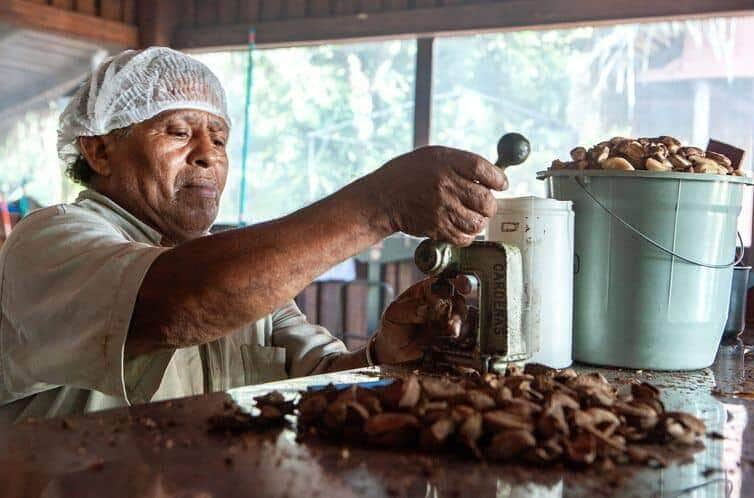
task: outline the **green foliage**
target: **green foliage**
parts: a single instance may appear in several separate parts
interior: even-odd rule
[[[254,52],[253,92],[250,119],[251,137],[247,171],[247,222],[267,219],[291,212],[332,192],[346,183],[375,169],[391,157],[411,149],[415,41],[392,41],[354,45],[335,45],[306,48],[263,50]],[[198,57],[220,75],[228,94],[234,126],[230,151],[232,169],[221,212],[221,220],[236,221],[237,216],[243,133],[247,53],[239,52],[208,54]]]
[[[28,112],[20,118],[0,136],[0,154],[3,164],[0,168],[0,192],[12,199],[18,199],[23,192],[38,200],[43,206],[73,199],[79,189],[65,177],[58,158],[56,148],[58,116],[63,107],[56,102],[52,102],[45,107]]]
[[[508,170],[511,188],[507,195],[543,194],[543,184],[535,179],[535,171],[546,169],[555,157],[566,158],[573,145],[593,143],[614,135],[671,134],[687,139],[704,139],[694,104],[694,84],[708,83],[713,101],[750,102],[752,79],[735,78],[731,71],[737,31],[753,29],[751,19],[742,17],[553,30],[523,31],[443,38],[435,40],[431,142],[474,151],[494,161],[496,141],[503,132],[518,131],[529,137],[534,151],[525,165]],[[244,220],[249,223],[281,216],[311,203],[412,148],[416,40],[389,41],[253,51],[253,94],[249,117],[251,129]],[[55,152],[55,129],[59,105],[28,115],[0,139],[0,151],[6,167],[0,168],[0,187],[8,191],[28,180],[27,190],[46,204],[71,199],[76,190],[64,179]],[[226,89],[233,126],[229,149],[231,169],[218,221],[234,223],[238,221],[246,94],[247,50],[195,55],[214,70]],[[682,58],[688,43],[707,54],[709,67],[721,67],[728,80],[668,80],[658,84],[641,81],[646,71],[660,71]],[[721,122],[709,123],[719,138],[746,146],[751,137],[750,105],[738,105]],[[636,113],[640,107],[652,111]]]

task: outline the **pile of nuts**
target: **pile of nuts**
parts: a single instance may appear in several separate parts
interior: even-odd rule
[[[729,158],[722,154],[690,146],[684,146],[675,137],[661,136],[652,138],[644,137],[636,139],[617,137],[597,144],[590,148],[576,147],[570,153],[572,160],[567,162],[557,159],[552,162],[551,169],[575,169],[579,170],[590,169],[619,170],[625,171],[642,170],[661,172],[685,172],[745,176],[739,164],[733,164]]]
[[[480,459],[548,464],[560,462],[577,466],[599,465],[602,469],[612,469],[616,464],[629,462],[662,466],[667,465],[666,459],[648,445],[659,444],[694,445],[705,432],[705,424],[691,414],[665,411],[658,389],[647,383],[630,384],[616,390],[599,372],[579,375],[569,369],[560,371],[534,366],[526,369],[510,368],[505,375],[490,374],[462,379],[413,375],[383,387],[367,389],[355,385],[345,389],[328,388],[320,391],[303,393],[298,405],[300,434],[304,437],[314,434],[339,441],[384,447],[419,448],[429,451],[463,451]]]

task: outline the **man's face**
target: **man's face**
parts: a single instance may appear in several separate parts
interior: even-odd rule
[[[173,110],[164,112],[149,120],[132,126],[129,134],[122,137],[106,137],[109,176],[98,176],[95,185],[104,187],[106,193],[126,209],[161,232],[171,242],[176,243],[200,236],[208,230],[217,216],[220,198],[225,186],[228,170],[226,147],[229,131],[224,120],[212,114],[196,110]]]

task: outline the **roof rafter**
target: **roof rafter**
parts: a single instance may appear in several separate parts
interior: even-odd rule
[[[114,47],[138,47],[138,30],[137,26],[90,15],[83,14],[25,0],[0,0],[0,21],[18,27],[60,34],[107,45]]]

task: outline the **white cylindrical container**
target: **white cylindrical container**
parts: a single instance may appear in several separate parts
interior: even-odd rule
[[[539,344],[539,350],[530,361],[556,368],[564,368],[572,364],[572,335],[574,251],[574,215],[571,202],[534,197],[499,199],[497,214],[491,219],[486,236],[486,240],[506,243],[517,246],[522,254],[524,287],[523,330],[530,343]]]

